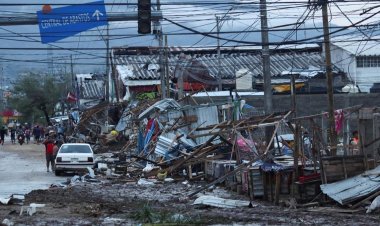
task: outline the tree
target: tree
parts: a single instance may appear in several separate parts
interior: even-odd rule
[[[13,87],[12,94],[11,98],[9,99],[9,103],[11,107],[16,109],[23,114],[26,121],[37,121],[34,119],[38,119],[44,117],[47,123],[50,124],[50,117],[54,112],[54,107],[56,103],[60,101],[61,97],[66,93],[66,84],[67,80],[63,81],[58,81],[52,76],[46,75],[42,76],[38,74],[30,73],[21,77],[16,81]]]

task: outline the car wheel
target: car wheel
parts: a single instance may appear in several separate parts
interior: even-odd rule
[[[62,172],[59,170],[55,170],[55,174],[56,176],[60,176]]]

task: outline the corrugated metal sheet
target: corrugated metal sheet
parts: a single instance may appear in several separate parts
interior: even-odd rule
[[[188,115],[196,115],[198,119],[197,123],[192,123],[190,127],[195,128],[202,124],[202,127],[206,127],[206,126],[219,124],[218,113],[218,111],[217,106],[204,106],[206,107],[201,107],[187,110],[186,113]],[[205,143],[211,136],[203,136],[205,137],[200,137],[196,138],[196,143],[199,144]],[[196,131],[192,134],[196,135],[203,134],[207,134],[210,132],[208,131]],[[217,131],[219,130],[214,130]]]
[[[162,134],[158,137],[157,146],[156,144],[155,152],[156,156],[162,156],[166,160],[172,159],[178,156],[178,150],[173,150],[173,149],[177,144],[178,146],[177,137],[178,133],[175,133],[170,132]],[[195,147],[196,145],[192,140],[188,139],[184,136],[180,138],[181,143],[182,143],[190,147]],[[183,131],[179,131],[180,134]]]
[[[148,108],[143,112],[140,114],[138,118],[141,119],[148,116],[152,112],[156,109],[163,111],[173,109],[178,109],[182,107],[178,104],[178,102],[173,99],[167,98],[168,99],[164,99],[157,102]]]
[[[79,84],[80,86],[80,98],[83,99],[100,99],[104,98],[105,91],[104,90],[104,81],[98,80],[85,80]]]
[[[182,109],[182,111],[170,111],[167,113],[167,117],[169,121],[174,121],[178,118],[184,116],[184,114],[187,116],[196,115],[197,117],[197,122],[191,123],[190,128],[186,127],[182,127],[181,129],[183,133],[187,134],[188,133],[193,129],[197,127],[202,124],[202,127],[218,124],[219,123],[217,106],[195,106],[194,108]],[[203,136],[205,137],[200,137],[195,140],[197,144],[202,144],[208,140],[211,136]],[[208,131],[196,131],[192,134],[196,135],[201,134],[206,134],[210,132]]]
[[[343,205],[347,204],[380,190],[380,165],[378,167],[372,170],[367,171],[360,175],[344,180],[329,184],[325,184],[320,186],[323,193],[327,195],[339,203]]]
[[[251,50],[251,52],[245,52],[240,49],[239,50],[233,49],[225,53],[221,53],[221,65],[220,72],[223,79],[228,79],[235,78],[235,73],[241,69],[246,69],[254,75],[262,75],[261,51]],[[279,74],[283,71],[293,68],[301,68],[305,69],[312,67],[323,69],[324,67],[324,61],[320,51],[315,51],[305,50],[303,53],[300,49],[295,52],[285,52],[274,52],[271,56],[271,72],[272,76]],[[115,55],[114,61],[114,65],[126,65],[131,67],[134,74],[129,77],[130,80],[138,79],[141,80],[158,79],[160,78],[159,71],[160,71],[159,67],[150,67],[150,65],[159,65],[159,59],[157,54],[146,53],[146,55]],[[182,61],[185,53],[187,60],[193,59],[200,62],[209,70],[209,74],[216,78],[218,74],[218,57],[214,49],[197,49],[195,50],[187,49],[182,52],[178,51],[176,53],[172,47],[173,52],[170,53],[168,61],[169,67],[169,74],[172,78],[176,67]]]

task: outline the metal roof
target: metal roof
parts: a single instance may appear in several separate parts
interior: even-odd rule
[[[79,83],[80,91],[80,98],[83,99],[103,99],[105,95],[104,85],[104,81],[100,80],[84,80],[86,81],[82,81]]]
[[[332,39],[331,42],[334,45],[349,52],[350,53],[356,56],[379,56],[380,54],[380,48],[379,41],[376,40],[380,37],[380,36],[377,36],[369,37],[373,40],[367,40],[370,38],[361,35],[359,35],[354,36],[342,36],[335,38]],[[359,40],[364,40],[362,41],[357,41]]]
[[[140,49],[133,48],[127,48],[123,51],[117,48],[113,52],[114,54],[113,63],[116,67],[119,74],[128,74],[128,80],[145,80],[160,79],[159,73],[160,71],[159,62],[159,58],[157,49],[150,49],[147,47]],[[271,59],[271,72],[272,76],[277,75],[286,70],[291,70],[292,68],[303,69],[311,68],[309,67],[324,69],[324,60],[322,56],[320,48],[309,48],[293,50],[286,49],[272,50]],[[188,49],[184,48],[170,47],[168,57],[169,73],[170,77],[174,77],[177,69],[189,65],[193,65],[194,73],[197,71],[192,62],[198,62],[208,69],[210,75],[216,78],[218,74],[218,56],[215,49],[199,48]],[[262,75],[262,68],[261,51],[252,49],[245,50],[241,47],[238,49],[222,49],[220,66],[220,72],[223,79],[234,79],[237,71],[241,69],[246,69],[255,76]],[[131,73],[127,73],[123,70],[127,68]],[[128,67],[118,67],[120,64]]]

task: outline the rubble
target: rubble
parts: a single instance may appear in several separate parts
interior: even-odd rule
[[[322,192],[330,197],[342,205],[346,205],[350,203],[354,202],[363,197],[374,194],[379,192],[380,188],[380,166],[376,167],[378,168],[373,169],[355,177],[329,184],[325,184],[321,185]]]
[[[252,205],[252,199],[262,199],[278,205],[287,204],[291,209],[315,207],[312,211],[325,211],[321,206],[328,204],[320,198],[321,191],[342,205],[351,204],[355,208],[367,201],[371,201],[378,190],[377,181],[371,180],[374,185],[370,190],[360,188],[364,182],[352,181],[356,188],[354,197],[343,197],[339,192],[347,192],[347,188],[337,189],[343,182],[339,182],[342,176],[332,173],[337,160],[342,161],[344,177],[364,173],[363,168],[345,166],[347,160],[355,164],[363,162],[363,156],[350,156],[346,153],[344,141],[335,147],[328,146],[323,137],[324,132],[317,122],[324,114],[292,118],[292,111],[277,112],[270,115],[265,115],[252,106],[245,107],[246,101],[235,99],[227,103],[219,104],[212,101],[208,104],[199,104],[189,96],[196,105],[186,105],[185,98],[178,101],[170,99],[142,101],[132,100],[125,106],[112,106],[119,110],[120,118],[111,120],[104,114],[111,106],[103,104],[87,109],[80,116],[80,120],[71,137],[80,137],[97,147],[96,151],[95,170],[84,176],[74,176],[64,188],[81,183],[99,182],[100,186],[107,184],[137,186],[136,189],[147,189],[151,191],[160,186],[176,186],[177,199],[186,202],[195,199],[194,204],[202,204],[226,208]],[[217,186],[221,186],[244,196],[251,201],[237,200],[216,196],[204,196],[206,191],[211,190]],[[341,110],[339,120],[344,120],[361,110],[361,105]],[[118,135],[112,136],[107,125],[115,125]],[[138,190],[135,195],[142,195],[144,199],[152,200],[151,194],[137,194]],[[168,197],[160,196],[154,200],[164,201]],[[370,176],[361,176],[362,180],[370,180]],[[338,155],[339,151],[343,151],[344,155]],[[203,196],[196,198],[201,192]],[[342,123],[339,128],[345,128]]]
[[[0,198],[0,203],[4,205],[16,204],[17,205],[22,205],[24,201],[25,197],[24,195],[20,194],[12,194],[10,197],[6,198]]]
[[[369,207],[367,207],[367,209],[366,213],[370,213],[374,211],[379,208],[380,208],[380,195],[378,196],[374,199]]]
[[[20,216],[22,216],[24,212],[24,210],[26,214],[30,216],[34,215],[37,211],[38,208],[42,208],[46,206],[47,205],[43,204],[32,203],[28,206],[22,206],[20,212]]]

